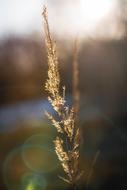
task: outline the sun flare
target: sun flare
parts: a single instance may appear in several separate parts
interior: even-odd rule
[[[53,31],[59,35],[67,36],[72,37],[77,36],[77,35],[84,38],[85,37],[91,36],[102,37],[109,37],[118,36],[118,37],[122,34],[119,28],[119,31],[118,28],[119,23],[118,18],[119,18],[118,5],[119,5],[118,0],[70,0],[66,1],[61,1],[64,2],[58,1],[57,7],[54,6],[54,10],[51,6],[52,13],[49,15],[51,15],[50,20],[52,20],[51,24],[50,24]]]
[[[94,27],[101,21],[106,17],[107,17],[112,10],[114,6],[114,1],[112,0],[80,0],[80,16],[83,23],[87,23],[88,27]]]

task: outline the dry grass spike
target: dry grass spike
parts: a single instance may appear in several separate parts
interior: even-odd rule
[[[57,118],[54,118],[50,113],[46,113],[46,114],[51,121],[52,125],[54,125],[57,130],[58,134],[55,140],[54,139],[55,150],[59,160],[60,161],[64,171],[67,175],[67,179],[60,177],[60,178],[69,183],[75,188],[78,180],[79,180],[82,174],[82,173],[79,169],[79,153],[80,133],[79,129],[75,124],[75,115],[74,110],[73,108],[69,108],[69,106],[65,106],[65,87],[61,87],[61,84],[59,70],[59,65],[57,53],[56,49],[56,45],[52,38],[49,27],[48,20],[48,15],[46,7],[44,7],[43,10],[43,15],[45,34],[46,47],[47,51],[48,69],[48,76],[47,80],[45,84],[45,88],[48,93],[49,94],[48,99],[56,113],[57,113]],[[64,93],[60,93],[62,88],[63,92]]]

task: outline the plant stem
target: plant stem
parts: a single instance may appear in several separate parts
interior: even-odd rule
[[[72,190],[78,190],[78,188],[76,184],[73,184],[72,186]]]

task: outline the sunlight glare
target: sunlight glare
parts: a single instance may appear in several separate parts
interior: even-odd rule
[[[34,190],[34,188],[33,183],[32,183],[28,184],[28,185],[26,190]]]
[[[87,23],[87,26],[92,28],[94,27],[107,16],[108,16],[108,15],[112,10],[114,6],[114,1],[112,0],[80,0],[80,10],[81,10],[80,14],[82,21],[82,22]]]

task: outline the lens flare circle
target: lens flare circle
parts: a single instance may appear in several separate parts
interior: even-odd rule
[[[22,147],[18,147],[18,148],[12,150],[7,156],[3,164],[3,174],[4,182],[6,186],[7,189],[10,190],[16,190],[21,188],[18,188],[22,185],[20,183],[21,177],[23,172],[28,171],[28,170],[23,161],[21,155],[22,151]]]
[[[47,181],[46,180],[42,174],[41,175],[33,172],[34,173],[30,172],[29,168],[27,167],[26,166],[22,158],[22,151],[24,150],[22,146],[11,151],[7,156],[3,164],[3,174],[4,184],[6,185],[6,189],[9,190],[18,190],[16,189],[23,190],[34,190],[38,189],[39,190],[43,190],[45,189],[47,185]]]
[[[25,173],[22,177],[21,181],[23,189],[28,190],[37,190],[35,189],[40,190],[45,190],[47,185],[47,182],[43,175],[41,175],[34,173]]]
[[[35,172],[40,173],[47,173],[52,171],[56,169],[58,165],[58,162],[56,154],[55,154],[52,140],[44,135],[33,135],[33,136],[26,140],[26,141],[23,146],[22,153],[22,157],[24,161],[24,162],[29,169]]]

